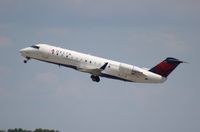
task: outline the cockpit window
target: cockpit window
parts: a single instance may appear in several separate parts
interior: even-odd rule
[[[41,48],[40,47],[35,45],[33,45],[30,47],[37,49]]]

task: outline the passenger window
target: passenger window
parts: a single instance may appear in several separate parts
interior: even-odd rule
[[[54,49],[51,50],[52,54],[54,54]]]

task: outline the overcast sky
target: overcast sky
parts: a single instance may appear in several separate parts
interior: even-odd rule
[[[143,132],[195,132],[200,131],[200,84],[199,70],[200,64],[199,54],[200,44],[200,1],[196,0],[88,0],[36,0],[32,1],[24,0],[1,0],[0,3],[0,129],[17,128],[33,129],[38,128],[50,128],[59,130],[63,132]],[[20,49],[37,43],[46,43],[87,53],[131,64],[138,66],[151,68],[167,57],[174,57],[189,62],[189,64],[182,64],[171,74],[166,82],[162,84],[139,84],[113,80],[102,78],[100,83],[92,82],[88,74],[81,73],[67,68],[33,60],[24,65],[23,59],[19,53]]]

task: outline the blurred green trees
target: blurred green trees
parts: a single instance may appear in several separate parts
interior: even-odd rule
[[[13,129],[8,129],[7,131],[5,130],[0,130],[0,132],[60,132],[58,130],[48,129],[46,129],[38,128],[33,131],[31,130],[27,130],[20,128],[15,128]]]

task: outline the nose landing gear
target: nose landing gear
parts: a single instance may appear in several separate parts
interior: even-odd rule
[[[28,61],[29,59],[30,61],[30,57],[26,57],[26,59],[22,62],[27,63]]]
[[[24,60],[24,63],[27,63],[27,60]]]

